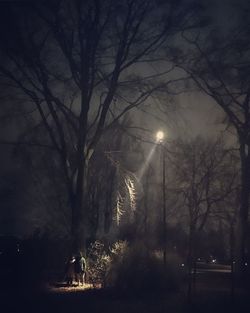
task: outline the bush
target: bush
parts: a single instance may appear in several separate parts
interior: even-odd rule
[[[87,264],[88,282],[93,284],[95,286],[99,285],[105,286],[106,277],[108,269],[110,265],[111,261],[110,257],[105,250],[104,244],[100,241],[96,241],[90,245],[90,248],[88,252]]]
[[[107,251],[101,242],[97,241],[91,247],[88,258],[88,267],[89,281],[95,285],[100,284],[106,287],[113,287],[118,289],[123,292],[141,292],[165,290],[172,291],[176,290],[179,288],[182,277],[181,272],[181,263],[179,257],[173,254],[167,254],[167,260],[166,267],[163,265],[162,260],[156,253],[148,252],[142,243],[137,243],[130,247],[126,241],[119,241],[112,245],[112,247]]]
[[[177,256],[168,254],[166,267],[163,265],[162,260],[157,257],[154,253],[148,253],[142,244],[138,244],[126,249],[125,253],[120,257],[116,258],[117,259],[112,258],[111,266],[107,278],[107,285],[117,288],[123,291],[139,292],[167,290],[172,291],[176,290],[179,288],[182,276],[181,275],[181,271],[179,259]]]

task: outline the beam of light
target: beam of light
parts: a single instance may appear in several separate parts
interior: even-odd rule
[[[125,212],[124,206],[129,202],[129,206],[131,210],[131,214],[133,214],[136,210],[136,195],[137,195],[135,183],[131,177],[127,176],[125,179],[125,183],[127,191],[125,196],[123,197],[121,193],[119,191],[116,198],[115,220],[118,226],[120,224],[122,216]],[[158,144],[154,144],[149,153],[138,174],[135,178],[135,179],[139,184],[140,186],[141,182],[141,180],[144,174],[147,169],[150,162],[155,152],[157,145]]]
[[[137,194],[136,189],[135,182],[131,177],[127,176],[125,179],[125,184],[127,191],[126,195],[123,197],[120,192],[118,192],[116,200],[116,210],[115,219],[118,226],[120,223],[121,218],[124,212],[124,206],[129,200],[129,205],[132,212],[130,213],[134,213],[136,209],[136,196]],[[138,174],[135,178],[137,182],[141,185],[141,180],[147,169],[153,156],[155,153],[157,146],[162,143],[165,136],[164,132],[159,130],[156,134],[156,143],[154,144],[149,152],[145,161],[138,172]]]
[[[155,152],[157,145],[155,144],[150,151],[144,163],[139,172],[137,177],[138,181],[140,181],[146,170],[147,169],[150,162]]]

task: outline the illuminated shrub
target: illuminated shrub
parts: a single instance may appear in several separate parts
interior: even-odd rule
[[[95,241],[95,242],[91,244],[88,254],[87,263],[87,276],[88,282],[93,284],[95,286],[100,285],[104,286],[105,284],[106,276],[108,268],[110,264],[110,257],[105,250],[104,244],[103,243],[99,241]]]

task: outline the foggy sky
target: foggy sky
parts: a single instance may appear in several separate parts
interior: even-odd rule
[[[223,116],[222,112],[209,97],[202,94],[193,92],[195,93],[185,93],[179,96],[175,100],[178,108],[176,112],[170,110],[167,116],[162,115],[155,111],[154,113],[159,116],[159,120],[138,110],[135,125],[138,121],[139,126],[145,126],[154,134],[159,128],[165,131],[169,141],[179,136],[186,137],[193,137],[198,135],[207,136],[217,136],[225,129],[225,125],[222,124]],[[237,9],[235,7],[236,1],[225,1],[215,0],[211,1],[202,1],[208,5],[207,11],[217,24],[222,32],[229,32],[232,24],[238,21]],[[12,150],[11,146],[1,146],[0,163],[0,173],[2,174],[15,169],[14,159],[11,158]],[[19,128],[16,128],[17,124],[14,120],[13,122],[6,125],[1,125],[1,139],[15,140],[19,132]],[[18,217],[16,221],[13,211],[10,215],[10,224],[13,220],[13,225],[8,225],[4,228],[18,228],[15,224],[23,218],[22,225],[28,228],[29,221],[26,220],[26,216],[21,212],[16,212]],[[6,214],[0,214],[0,219],[6,223]],[[235,139],[233,135],[228,134],[227,136],[231,137],[233,142]],[[23,232],[22,226],[18,231]],[[247,1],[239,1],[243,4]],[[7,208],[1,208],[2,211]]]

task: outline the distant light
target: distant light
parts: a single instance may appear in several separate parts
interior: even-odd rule
[[[186,265],[183,263],[182,262],[181,267],[184,267]]]
[[[213,258],[212,263],[216,263],[216,259],[214,259]]]
[[[248,266],[248,264],[249,263],[245,262],[245,266]]]
[[[158,142],[162,142],[164,138],[164,132],[162,131],[158,131],[156,134],[156,141]]]

